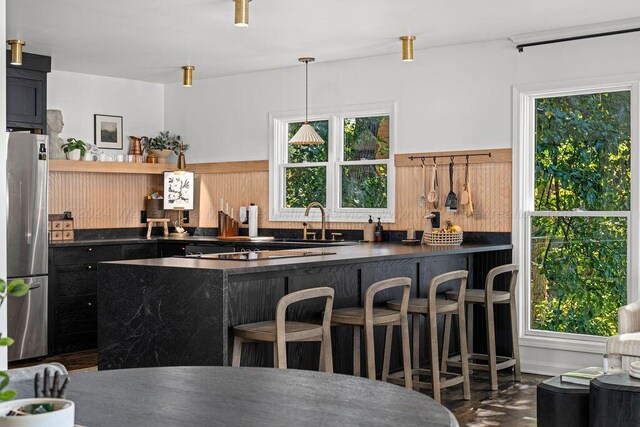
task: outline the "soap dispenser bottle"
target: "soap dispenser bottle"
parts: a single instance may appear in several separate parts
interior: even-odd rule
[[[372,242],[374,241],[375,233],[375,229],[376,227],[370,214],[369,218],[368,223],[365,224],[364,229],[364,240],[368,242]]]
[[[378,221],[375,227],[374,238],[374,242],[383,242],[383,227],[381,223],[380,218],[378,218]]]

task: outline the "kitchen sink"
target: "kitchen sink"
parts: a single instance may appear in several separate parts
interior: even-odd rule
[[[245,261],[264,260],[288,258],[307,257],[314,256],[335,255],[335,252],[316,251],[294,250],[266,250],[264,251],[252,251],[212,254],[204,254],[186,255],[187,258],[207,259],[225,261]]]
[[[338,239],[334,240],[330,239],[296,239],[284,238],[282,239],[276,239],[275,241],[279,242],[288,243],[319,243],[324,244],[339,243],[343,243],[348,242],[344,239]],[[358,243],[356,242],[350,242],[353,243]]]

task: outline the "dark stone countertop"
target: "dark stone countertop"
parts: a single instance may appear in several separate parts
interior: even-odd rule
[[[125,244],[152,244],[160,242],[193,244],[204,243],[217,244],[229,246],[237,245],[264,246],[282,246],[283,248],[298,247],[302,248],[319,246],[319,242],[310,241],[274,240],[263,240],[259,241],[222,239],[212,236],[165,237],[161,236],[152,236],[149,240],[144,237],[127,237],[96,239],[86,239],[63,241],[50,241],[48,246],[54,248],[63,247],[86,246],[114,245]],[[338,242],[325,241],[321,246],[345,246],[357,244],[359,242],[351,241],[336,241]]]
[[[157,242],[157,238],[148,239],[140,237],[129,237],[125,238],[92,239],[57,241],[49,241],[49,248],[77,247],[78,246],[96,246],[109,245],[132,244],[144,244],[142,243],[154,244]]]
[[[116,264],[132,266],[181,268],[213,270],[222,270],[231,274],[256,273],[270,271],[280,271],[304,268],[367,262],[374,262],[384,260],[401,259],[477,253],[512,249],[512,244],[477,244],[454,246],[430,246],[422,245],[410,246],[394,243],[364,243],[350,246],[328,246],[317,248],[320,251],[333,253],[327,255],[291,258],[244,261],[223,261],[212,259],[187,258],[181,257],[106,262],[100,264]]]

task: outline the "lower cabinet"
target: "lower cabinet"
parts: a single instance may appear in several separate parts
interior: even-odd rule
[[[116,260],[153,258],[157,256],[157,246],[153,243],[148,244],[130,244],[60,247],[52,247],[49,251],[49,325],[48,329],[49,341],[49,355],[59,354],[96,348],[97,341],[97,266],[99,262]]]

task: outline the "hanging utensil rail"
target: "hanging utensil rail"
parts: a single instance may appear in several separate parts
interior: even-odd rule
[[[466,158],[467,162],[470,157],[481,157],[479,156],[488,157],[492,157],[492,154],[490,152],[488,153],[465,154],[449,155],[422,156],[410,156],[408,157],[410,161],[417,160],[421,160],[423,166],[426,165],[426,160],[432,159],[435,164],[438,158],[449,158],[452,162],[454,158]]]

